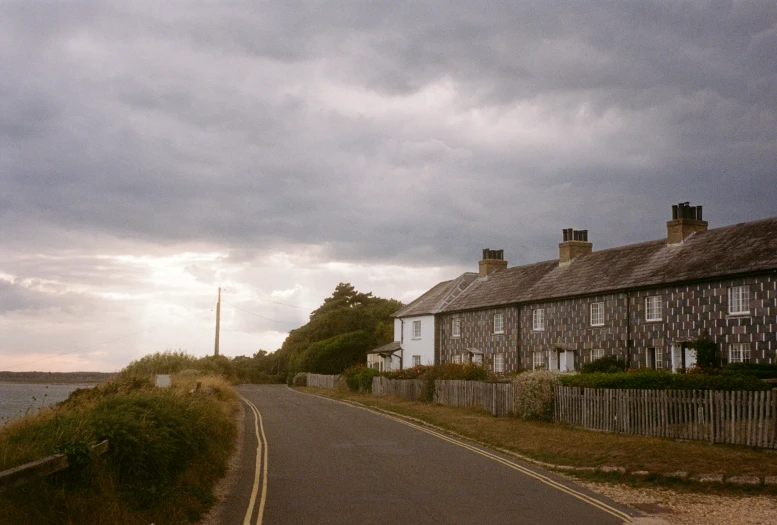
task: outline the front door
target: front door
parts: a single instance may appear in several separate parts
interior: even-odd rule
[[[696,364],[696,356],[695,351],[687,347],[687,343],[677,343],[672,346],[672,371],[675,372],[680,368],[686,369]]]

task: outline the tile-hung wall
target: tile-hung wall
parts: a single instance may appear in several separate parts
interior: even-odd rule
[[[575,350],[575,367],[578,371],[582,363],[587,362],[593,349],[602,349],[605,356],[616,355],[621,359],[625,352],[626,314],[626,294],[612,294],[523,305],[520,314],[521,325],[520,330],[521,365],[523,369],[532,370],[534,352],[545,352],[558,348]],[[604,302],[604,324],[600,326],[592,326],[590,320],[590,304]],[[545,328],[542,332],[533,330],[533,311],[538,308],[544,308]]]
[[[646,367],[646,348],[656,348],[664,357],[664,363],[668,360],[671,345],[676,342],[696,339],[706,330],[711,340],[718,345],[719,352],[724,359],[728,358],[729,343],[746,343],[750,344],[751,362],[774,362],[777,351],[777,276],[760,276],[635,292],[631,294],[631,336],[634,367]],[[728,314],[728,288],[746,285],[749,291],[749,314]],[[662,317],[661,322],[649,322],[645,320],[645,297],[661,295]]]
[[[517,355],[518,333],[518,311],[516,307],[506,307],[483,310],[462,312],[454,314],[443,314],[438,317],[440,321],[440,363],[448,363],[453,361],[453,356],[462,353],[465,349],[474,348],[484,352],[484,364],[489,370],[493,370],[494,353],[502,353],[505,357],[505,372],[515,371],[518,366]],[[494,334],[494,316],[498,313],[502,313],[504,322],[504,334]],[[454,317],[459,317],[460,337],[452,337],[452,321]]]

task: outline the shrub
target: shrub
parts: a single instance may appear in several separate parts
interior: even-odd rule
[[[695,351],[696,357],[696,365],[703,370],[709,370],[714,369],[717,363],[717,345],[711,341],[705,335],[687,344],[687,347]]]
[[[380,374],[378,370],[370,368],[363,364],[355,365],[345,370],[342,375],[349,390],[357,392],[358,391],[370,393],[372,390],[372,379]]]
[[[720,372],[721,375],[734,376],[749,376],[756,377],[760,379],[770,379],[777,378],[777,364],[757,363],[728,363]]]
[[[606,356],[581,365],[581,374],[600,373],[616,373],[625,371],[625,363],[619,360],[614,356]]]
[[[553,410],[553,387],[559,383],[559,374],[548,371],[539,370],[522,373],[513,380],[519,385],[516,394],[514,411],[516,416],[525,419],[533,419],[548,420],[552,418]]]
[[[295,386],[302,387],[306,387],[307,385],[307,380],[308,378],[307,373],[297,373],[294,377],[292,382],[294,387]]]
[[[575,375],[564,375],[559,378],[560,385],[590,388],[635,389],[648,389],[663,390],[667,389],[686,390],[715,390],[726,391],[747,390],[754,391],[770,389],[769,385],[754,377],[710,375],[704,374],[673,374],[666,371],[648,370],[641,370],[633,372],[612,374],[608,373],[598,373]]]

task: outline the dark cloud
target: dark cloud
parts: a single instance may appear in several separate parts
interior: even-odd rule
[[[24,2],[5,2],[0,11],[0,219],[5,223],[0,241],[49,232],[54,236],[90,234],[169,246],[197,241],[233,251],[320,244],[330,258],[430,264],[469,262],[485,244],[514,250],[521,263],[554,256],[558,230],[571,224],[598,232],[604,246],[659,237],[671,203],[684,199],[707,205],[713,226],[774,214],[777,155],[777,16],[771,2],[630,3],[402,2],[269,2],[75,3],[42,6]]]

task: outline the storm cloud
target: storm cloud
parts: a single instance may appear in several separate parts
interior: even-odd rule
[[[214,1],[194,2],[2,2],[0,10],[0,262],[2,317],[16,304],[44,305],[76,292],[91,301],[114,301],[109,311],[124,312],[127,330],[143,329],[144,300],[176,305],[153,315],[187,317],[208,325],[214,288],[223,283],[241,292],[239,306],[258,315],[235,317],[236,353],[248,353],[257,333],[272,331],[271,345],[306,316],[292,306],[316,307],[341,279],[364,290],[408,300],[440,280],[475,268],[481,247],[502,248],[512,265],[554,258],[562,227],[587,228],[596,249],[662,237],[671,204],[683,201],[704,205],[710,228],[775,215],[777,148],[777,12],[772,1],[648,2],[498,2]],[[192,287],[188,293],[153,275],[163,267]],[[176,344],[173,333],[163,340],[135,341],[145,352]],[[24,324],[2,325],[4,330],[30,330],[47,319],[30,314]],[[42,298],[33,295],[32,282],[49,282]]]

